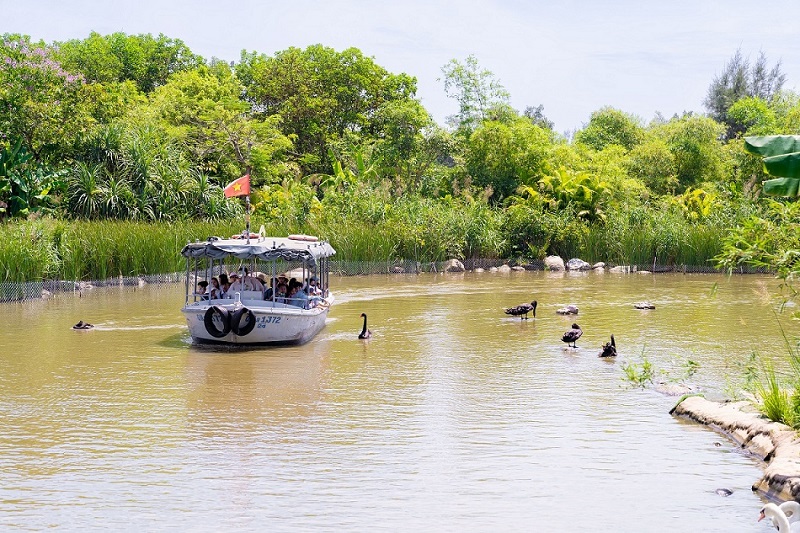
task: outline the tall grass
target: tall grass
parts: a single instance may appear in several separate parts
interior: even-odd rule
[[[273,197],[262,198],[250,227],[256,231],[263,223],[268,234],[310,233],[332,242],[339,260],[375,262],[403,259],[424,262],[475,258],[540,259],[549,254],[617,264],[712,266],[710,261],[720,250],[726,230],[721,224],[689,222],[678,213],[644,208],[611,212],[605,221],[584,222],[571,209],[555,212],[533,206],[517,206],[507,209],[492,207],[483,201],[466,198],[425,198],[413,195],[394,197],[385,190],[364,188],[346,197],[333,195],[320,201],[296,202],[290,188],[279,197],[282,202],[272,207]],[[175,272],[184,269],[179,251],[187,242],[214,236],[229,236],[243,230],[242,219],[227,219],[214,222],[189,220],[150,222],[132,220],[76,221],[43,219],[0,223],[0,281],[85,280]]]
[[[113,277],[168,273],[183,270],[185,262],[179,252],[186,243],[214,235],[230,235],[241,231],[241,223],[228,221],[216,223],[187,221],[165,224],[117,221],[89,221],[69,222],[48,219],[0,224],[0,281],[34,281],[46,279],[79,280],[95,280]]]

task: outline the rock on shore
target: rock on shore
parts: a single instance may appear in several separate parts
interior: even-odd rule
[[[708,426],[728,436],[749,452],[763,459],[766,464],[762,478],[753,485],[752,489],[763,494],[769,499],[785,501],[790,500],[800,501],[800,437],[795,429],[780,423],[772,422],[753,410],[751,404],[745,401],[725,403],[712,402],[700,396],[690,396],[679,402],[672,410],[670,414],[695,421]]]

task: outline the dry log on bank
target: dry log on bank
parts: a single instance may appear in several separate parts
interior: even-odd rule
[[[769,499],[784,501],[791,500],[800,501],[800,438],[797,431],[786,425],[770,421],[752,410],[750,402],[737,402],[721,403],[713,402],[699,396],[690,396],[681,401],[669,412],[674,416],[685,418],[708,426],[728,436],[749,452],[765,461],[764,473],[761,479],[754,484],[752,489],[761,493]]]

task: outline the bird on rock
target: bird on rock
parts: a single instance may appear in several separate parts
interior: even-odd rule
[[[562,337],[562,341],[567,343],[567,346],[570,347],[570,342],[573,348],[576,348],[575,342],[580,338],[582,334],[582,330],[577,323],[573,323],[570,330],[566,331]]]
[[[520,316],[521,319],[528,319],[528,313],[533,313],[534,319],[536,316],[537,301],[535,300],[530,303],[524,303],[513,307],[504,309],[504,312],[509,315],[516,316]]]

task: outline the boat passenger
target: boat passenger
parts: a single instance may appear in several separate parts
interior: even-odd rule
[[[219,277],[220,287],[220,298],[228,298],[227,292],[230,288],[230,282],[226,273],[222,272]]]
[[[294,289],[290,293],[290,297],[287,303],[294,306],[299,307],[303,309],[308,309],[309,300],[308,293],[299,285],[295,285]]]
[[[288,287],[285,283],[279,283],[276,288],[275,297],[275,301],[278,303],[286,303],[286,299]]]
[[[201,299],[207,300],[208,296],[207,292],[208,282],[204,280],[202,280],[197,283],[197,289],[195,294],[201,297]]]
[[[276,285],[277,281],[276,278],[273,277],[269,285],[264,291],[264,300],[271,300],[273,299],[274,289]]]
[[[233,293],[240,292],[244,289],[240,276],[239,272],[230,272],[229,278],[231,281],[229,288],[226,292],[229,296],[227,297],[232,297]]]
[[[311,276],[308,280],[307,287],[309,295],[316,296],[320,296],[322,291],[319,288],[316,276]]]
[[[252,290],[261,292],[264,290],[264,286],[261,280],[251,275],[246,267],[242,267],[237,274],[240,276],[241,283],[243,290]]]
[[[219,281],[217,277],[211,277],[210,299],[217,299],[221,298],[221,290]]]

